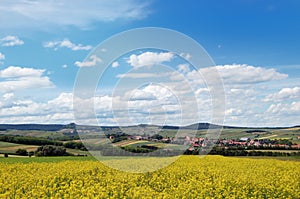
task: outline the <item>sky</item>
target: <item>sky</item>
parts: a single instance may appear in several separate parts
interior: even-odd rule
[[[279,1],[245,0],[212,1],[196,0],[183,1],[159,0],[142,1],[136,0],[101,0],[89,2],[81,0],[68,1],[64,0],[0,0],[0,123],[55,123],[66,124],[72,122],[89,125],[127,125],[136,124],[185,125],[197,122],[208,122],[236,126],[260,127],[265,126],[290,126],[299,125],[300,105],[300,21],[300,2],[296,0]],[[182,34],[196,42],[203,48],[202,55],[186,51],[174,52],[163,49],[146,48],[132,49],[115,57],[109,64],[105,57],[116,54],[119,50],[131,45],[135,40],[117,42],[107,48],[101,48],[102,42],[114,40],[114,35],[133,29],[146,27],[161,28]],[[97,82],[96,88],[84,88],[94,92],[86,98],[76,94],[78,85],[93,79]],[[193,64],[198,57],[209,60],[210,65],[201,66]],[[97,72],[80,80],[80,75],[86,71]],[[152,37],[146,34],[136,35],[138,41]],[[162,45],[167,42],[158,34],[156,42]],[[106,63],[102,75],[96,76]],[[174,40],[173,44],[178,45],[183,41]]]

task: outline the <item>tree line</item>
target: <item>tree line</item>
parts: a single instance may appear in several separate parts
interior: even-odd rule
[[[0,135],[0,141],[14,143],[18,144],[31,145],[36,145],[40,146],[45,145],[64,146],[64,147],[72,149],[87,150],[82,142],[69,141],[67,142],[55,141],[44,138],[32,137],[28,136],[10,135]]]

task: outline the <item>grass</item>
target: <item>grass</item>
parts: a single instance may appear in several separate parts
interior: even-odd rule
[[[14,144],[16,143],[2,142],[1,140],[0,145],[0,153],[14,153],[17,151],[15,150],[22,149],[26,149],[28,151],[34,151],[39,147],[35,145],[34,145]]]
[[[88,151],[84,151],[76,149],[68,149],[67,147],[66,151],[69,153],[76,155],[90,155]]]
[[[36,162],[38,163],[43,162],[47,163],[54,162],[71,161],[81,161],[96,160],[94,157],[90,156],[85,157],[83,156],[74,156],[56,157],[26,157],[22,158],[18,157],[11,157],[5,158],[2,156],[0,156],[0,162],[10,163],[29,163]]]
[[[0,162],[9,163],[7,164],[22,163],[26,164],[29,163],[51,163],[67,161],[97,161],[97,159],[101,161],[105,161],[127,159],[133,159],[150,158],[148,157],[135,157],[129,156],[131,157],[123,156],[100,156],[96,158],[92,156],[73,156],[53,157],[21,157],[23,158],[9,156],[8,158],[4,158],[4,156],[0,154]],[[283,161],[300,161],[300,157],[298,156],[281,157],[265,156],[236,156],[230,158],[240,158],[245,159],[243,158],[254,159],[275,159]],[[161,157],[156,157],[159,158]]]
[[[45,162],[46,163],[56,162],[71,161],[96,161],[97,159],[102,161],[106,161],[120,159],[127,159],[131,158],[132,159],[149,158],[147,157],[139,157],[115,156],[100,156],[96,158],[92,156],[70,156],[50,157],[22,157],[12,156],[10,154],[8,158],[4,158],[4,156],[2,155],[0,155],[0,162],[3,162],[11,164],[16,163],[33,163],[31,162],[41,163]]]
[[[140,140],[125,140],[121,141],[113,144],[116,146],[121,147],[131,145],[138,144],[142,144],[147,143],[150,141]]]
[[[19,144],[12,143],[0,141],[0,149],[3,148],[14,146],[18,146]]]
[[[288,153],[299,152],[299,150],[279,150],[265,149],[255,149],[251,150],[245,150],[249,152],[250,151],[255,151],[270,152],[275,152]]]

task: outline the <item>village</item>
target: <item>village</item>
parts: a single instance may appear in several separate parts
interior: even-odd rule
[[[168,138],[170,137],[165,138],[162,136],[157,134],[151,137],[147,136],[128,136],[127,139],[132,140],[145,140],[154,142],[158,142],[175,144],[179,144],[189,146],[188,150],[194,150],[203,147],[214,145],[223,148],[228,149],[232,148],[247,149],[270,149],[291,150],[296,150],[300,149],[300,144],[293,143],[287,139],[251,139],[247,137],[242,137],[238,139],[217,139],[213,140],[202,137],[196,138],[198,137],[191,137],[189,136],[173,138]],[[298,136],[297,139],[300,140],[300,136]]]

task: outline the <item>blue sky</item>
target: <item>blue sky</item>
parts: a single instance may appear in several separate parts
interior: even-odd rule
[[[101,55],[87,58],[100,43],[118,33],[135,28],[152,27],[168,28],[183,33],[196,41],[204,48],[214,61],[224,83],[225,104],[224,123],[228,125],[257,126],[282,126],[299,125],[300,101],[300,62],[299,58],[300,48],[300,2],[296,0],[280,1],[239,0],[223,1],[179,1],[163,0],[144,1],[132,0],[116,1],[102,0],[91,3],[81,0],[72,1],[8,0],[1,0],[0,9],[0,123],[68,123],[74,121],[73,106],[73,91],[78,71],[95,66],[103,61]],[[209,67],[198,70],[189,65],[188,52],[180,57],[169,52],[156,49],[143,49],[130,52],[115,59],[115,63],[108,67],[93,98],[84,102],[95,105],[99,124],[104,125],[148,123],[171,124],[181,125],[201,121],[210,122],[214,120],[210,109],[212,105],[210,90],[195,72],[200,72],[206,79],[213,69]],[[179,98],[191,95],[180,81],[188,81],[191,85],[195,103],[200,107],[195,113],[189,99]],[[85,114],[80,123],[90,124],[95,123],[91,115]],[[131,79],[139,83],[140,87],[134,88],[131,94],[127,93]],[[121,81],[123,93],[111,93]],[[189,114],[181,116],[182,109],[189,111]],[[123,77],[129,70],[131,75]],[[161,65],[168,65],[167,70]],[[184,99],[180,104],[177,99]],[[182,76],[176,79],[179,72]]]

